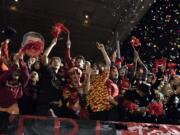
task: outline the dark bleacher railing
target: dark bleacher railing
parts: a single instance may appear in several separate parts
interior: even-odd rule
[[[32,116],[11,116],[9,120],[9,124],[7,134],[10,135],[133,135],[164,135],[179,135],[180,133],[180,125],[159,124],[147,123],[124,122],[117,122],[95,121],[90,121],[77,120],[65,118],[60,118]],[[2,123],[0,122],[0,124],[4,124]]]

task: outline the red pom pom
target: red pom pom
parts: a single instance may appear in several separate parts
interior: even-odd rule
[[[56,23],[52,28],[52,29],[51,33],[54,38],[58,38],[61,33],[64,32],[68,32],[68,30],[64,25],[60,23]]]
[[[172,69],[173,68],[176,66],[176,63],[168,63],[168,67]]]
[[[133,36],[132,35],[131,40],[130,42],[132,46],[136,47],[141,46],[141,45],[140,41],[137,37]]]
[[[43,43],[39,41],[32,41],[30,40],[27,44],[26,43],[22,49],[21,50],[21,54],[23,52],[27,55],[31,57],[36,57],[40,55],[41,52],[42,54],[43,47]]]
[[[115,65],[119,65],[120,64],[124,61],[124,57],[120,57],[122,58],[116,60],[115,63]]]
[[[127,79],[123,79],[123,80],[119,82],[120,90],[128,90],[129,88],[129,81]]]
[[[149,114],[157,116],[162,115],[164,110],[163,109],[163,105],[161,103],[157,102],[151,102],[150,104],[149,102],[148,108],[149,108],[148,112]]]
[[[127,100],[126,99],[123,103],[123,106],[127,108],[130,112],[134,112],[137,111],[138,105],[134,103]]]
[[[162,58],[160,59],[156,59],[155,62],[155,67],[157,70],[159,66],[166,66],[166,63],[167,59],[166,58]]]
[[[129,68],[132,68],[133,67],[133,63],[129,63],[131,64],[127,64],[125,65]]]

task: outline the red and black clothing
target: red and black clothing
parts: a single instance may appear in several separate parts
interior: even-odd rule
[[[17,65],[13,65],[13,67],[6,71],[0,74],[0,107],[5,108],[7,108],[11,106],[12,105],[17,103],[17,100],[21,98],[23,94],[23,91],[27,84],[29,79],[29,74],[27,66],[26,66],[22,60],[20,60],[20,69],[18,69]],[[9,113],[5,112],[0,112],[0,134],[6,134],[8,129],[9,115]],[[20,70],[21,76],[20,81],[15,85],[10,83],[12,75],[13,72],[17,70]]]
[[[80,104],[79,101],[80,103],[80,95],[78,91],[78,88],[74,87],[70,84],[68,86],[67,84],[63,90],[63,103],[64,107],[68,110],[72,110],[68,112],[70,112],[72,113],[68,113],[66,116],[65,114],[65,117],[69,117],[74,118],[74,117],[79,118],[79,115],[80,109],[78,108]]]
[[[18,68],[17,65],[13,65],[13,67],[7,71],[3,72],[0,76],[0,106],[5,108],[8,107],[17,102],[18,99],[22,97],[23,93],[23,91],[28,82],[29,78],[29,74],[27,66],[25,65],[23,61],[20,61],[20,68],[21,78],[18,84],[17,85],[13,85],[9,83],[11,77],[13,72],[19,69],[16,68]]]

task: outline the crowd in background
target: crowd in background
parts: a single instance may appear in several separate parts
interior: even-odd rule
[[[71,42],[69,37],[67,40],[65,54],[65,62],[59,56],[49,57],[49,55],[53,48],[57,43],[57,38],[54,38],[51,43],[38,58],[29,57],[28,60],[23,60],[26,54],[20,53],[11,54],[8,50],[9,39],[4,40],[1,44],[0,71],[0,121],[8,121],[9,114],[32,115],[63,117],[88,120],[128,121],[150,122],[171,123],[180,123],[180,76],[176,74],[176,67],[168,66],[166,58],[162,58],[154,64],[154,69],[147,69],[144,65],[139,57],[138,53],[134,48],[134,56],[132,59],[133,62],[128,64],[123,61],[123,58],[117,59],[117,50],[109,57],[103,44],[97,42],[97,49],[101,52],[105,62],[91,63],[84,58],[87,56],[78,56],[71,58]]]

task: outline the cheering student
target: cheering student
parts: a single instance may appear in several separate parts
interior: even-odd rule
[[[73,59],[72,60],[70,51],[71,47],[71,43],[69,35],[68,34],[68,39],[66,44],[68,45],[66,45],[65,58],[69,68],[73,67],[77,67],[81,69],[82,71],[84,68],[85,60],[83,56],[78,56]]]
[[[111,108],[111,103],[113,104],[117,104],[117,103],[113,98],[113,97],[109,95],[107,85],[106,87],[106,82],[109,77],[111,62],[108,56],[103,44],[99,44],[98,42],[97,47],[102,53],[104,57],[106,63],[105,70],[101,72],[103,73],[97,74],[93,74],[92,69],[91,71],[90,65],[88,71],[89,73],[87,83],[86,93],[87,95],[87,103],[90,109],[90,119],[97,120],[108,120],[109,111]]]
[[[0,134],[2,130],[3,131],[7,131],[7,127],[9,114],[19,114],[19,108],[17,102],[17,100],[21,98],[23,94],[24,89],[28,82],[29,78],[29,74],[27,66],[24,62],[23,60],[23,56],[19,56],[17,53],[13,58],[13,66],[6,71],[0,74],[0,122],[1,120],[0,127]]]
[[[19,101],[18,103],[20,110],[20,114],[33,115],[36,111],[36,104],[38,96],[39,88],[38,82],[39,80],[39,76],[37,72],[36,71],[32,71],[30,74],[30,76],[29,81],[27,86],[25,87],[23,96],[22,97]]]
[[[37,101],[37,105],[36,114],[39,115],[48,115],[49,111],[53,106],[54,108],[54,112],[56,107],[54,107],[52,103],[55,101],[57,101],[61,100],[62,96],[62,89],[61,87],[62,79],[58,74],[58,72],[61,66],[61,61],[60,57],[52,57],[50,63],[48,57],[48,56],[52,49],[56,44],[57,42],[57,38],[54,38],[50,46],[46,49],[41,57],[41,70],[40,68],[41,74],[41,78],[39,81],[40,88],[39,89],[39,95]]]

